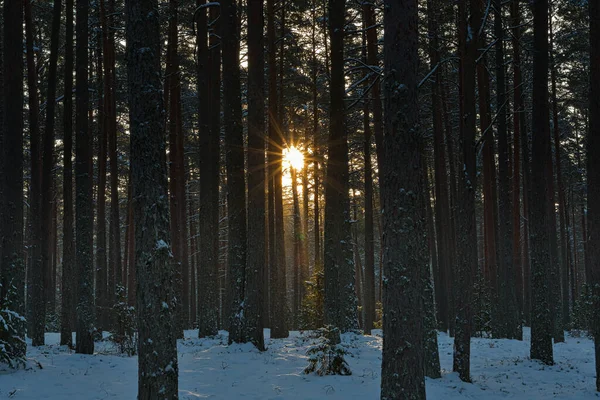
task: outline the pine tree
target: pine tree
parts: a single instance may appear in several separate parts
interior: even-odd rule
[[[460,380],[470,381],[470,344],[472,328],[472,312],[471,305],[473,280],[477,264],[477,233],[475,216],[476,164],[475,142],[476,124],[475,88],[476,58],[478,43],[473,36],[468,34],[469,27],[467,17],[467,2],[459,2],[459,51],[461,60],[459,73],[461,94],[460,111],[461,118],[460,135],[461,163],[464,167],[458,177],[457,220],[457,266],[454,278],[456,320],[454,353],[453,358],[453,370],[459,373]],[[477,8],[477,0],[472,0],[469,5],[472,12]]]
[[[325,188],[325,237],[324,241],[325,301],[325,324],[337,327],[342,332],[357,328],[357,319],[356,296],[354,288],[354,267],[351,243],[352,243],[350,220],[348,135],[345,118],[344,49],[345,0],[329,0],[329,34],[331,45],[330,122],[328,144],[327,176]]]
[[[27,287],[32,295],[27,297],[31,299],[30,311],[31,321],[30,321],[32,345],[39,346],[44,344],[44,340],[46,313],[46,295],[47,273],[42,262],[42,219],[41,180],[42,174],[41,163],[39,107],[39,97],[37,85],[38,77],[35,59],[33,38],[34,32],[31,0],[25,0],[24,14],[26,31],[27,71],[27,80],[28,94],[31,168],[30,208],[29,221],[30,225],[28,241],[31,253],[31,265],[29,269],[31,274],[29,281],[31,288]]]
[[[2,145],[1,149],[2,183],[0,190],[2,197],[1,221],[0,225],[2,241],[1,245],[0,292],[0,308],[7,308],[21,315],[25,315],[25,264],[23,258],[24,249],[23,238],[23,172],[24,168],[23,147],[23,0],[4,1],[3,14],[2,78],[3,82],[3,115],[10,118],[2,118]],[[20,358],[25,357],[26,347],[24,339],[15,347],[13,357]],[[25,323],[17,323],[15,333],[21,338],[25,338]]]
[[[263,33],[264,22],[263,11],[263,0],[249,0],[248,5],[248,221],[246,270],[245,275],[246,283],[244,297],[245,314],[244,329],[245,341],[251,342],[260,350],[265,350],[263,327],[263,280],[266,261],[265,188],[265,142],[264,135],[265,131],[264,98],[264,56]]]
[[[76,127],[75,170],[76,198],[75,202],[76,212],[76,258],[78,266],[78,287],[76,352],[91,355],[94,351],[94,342],[93,338],[95,318],[93,283],[94,279],[93,268],[93,229],[92,158],[92,139],[88,127],[88,111],[89,103],[88,80],[88,22],[89,4],[87,0],[76,0],[76,38],[77,42],[76,55]]]
[[[228,303],[227,310],[229,341],[238,343],[243,342],[244,294],[247,245],[246,240],[246,216],[244,158],[239,55],[240,37],[240,23],[237,0],[226,0],[221,2],[221,31],[222,45],[224,120],[226,151],[228,236]]]
[[[532,297],[531,322],[531,358],[539,360],[547,364],[553,364],[552,332],[550,267],[551,263],[550,249],[549,184],[547,180],[546,166],[550,152],[550,136],[549,123],[548,92],[548,0],[536,0],[533,5],[534,27],[533,94],[534,98],[532,116],[532,160],[531,183],[531,199],[536,199],[529,204],[530,238],[531,250],[531,275]]]
[[[587,148],[587,180],[588,196],[587,200],[588,214],[588,230],[586,260],[586,265],[591,273],[594,300],[593,327],[595,347],[596,381],[596,390],[600,393],[600,163],[596,157],[600,150],[600,5],[598,1],[589,1],[590,27],[590,112]]]
[[[139,339],[138,343],[139,363],[138,384],[138,399],[148,400],[157,398],[174,399],[178,398],[178,364],[176,347],[177,317],[175,313],[176,295],[174,288],[175,268],[170,242],[165,133],[165,126],[162,113],[163,103],[160,75],[160,19],[157,0],[127,0],[126,5],[127,57],[131,137],[131,159],[135,230],[135,252],[137,283],[138,324]]]
[[[63,129],[64,155],[63,178],[63,259],[61,315],[61,345],[72,346],[72,337],[75,308],[75,258],[73,220],[73,170],[72,166],[73,124],[72,112],[73,108],[72,98],[73,76],[73,0],[66,0],[65,5],[66,15],[64,82],[64,89],[65,93],[64,100]]]
[[[384,1],[384,60],[385,72],[384,87],[385,109],[384,161],[385,167],[381,179],[383,226],[385,238],[384,251],[384,268],[385,277],[383,299],[383,329],[385,333],[383,347],[381,399],[425,399],[423,336],[422,270],[429,267],[428,246],[426,236],[425,194],[427,190],[423,181],[423,139],[418,123],[417,95],[418,39],[418,24],[417,0],[393,1]]]

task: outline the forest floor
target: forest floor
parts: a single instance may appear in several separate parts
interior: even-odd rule
[[[379,398],[381,358],[381,331],[374,336],[343,335],[343,344],[352,355],[346,357],[353,374],[349,376],[326,376],[304,375],[303,370],[307,363],[306,349],[315,341],[306,333],[292,332],[288,339],[267,341],[269,349],[261,354],[250,345],[227,345],[226,331],[214,339],[196,339],[196,331],[186,331],[185,339],[178,342],[179,360],[179,399],[341,399],[354,399],[367,400]],[[546,366],[529,359],[529,331],[527,328],[524,341],[506,340],[472,339],[472,384],[462,383],[452,371],[452,339],[443,333],[438,336],[443,378],[435,380],[428,379],[426,384],[428,399],[596,399],[600,397],[595,391],[595,377],[593,343],[589,339],[567,336],[567,342],[554,345],[556,365]],[[76,354],[58,345],[59,334],[48,333],[46,339],[47,345],[39,348],[28,347],[28,368],[16,371],[0,370],[0,399],[65,399],[74,400],[97,399],[135,399],[137,390],[137,358],[117,355],[111,342],[96,343],[97,354],[90,356]]]

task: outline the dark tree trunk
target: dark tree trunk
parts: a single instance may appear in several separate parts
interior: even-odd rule
[[[39,98],[37,86],[37,70],[35,59],[33,38],[34,32],[31,1],[25,0],[24,16],[25,16],[27,64],[27,76],[29,115],[30,149],[31,167],[31,184],[29,201],[30,205],[30,232],[29,245],[31,257],[31,277],[29,281],[32,286],[31,291],[31,302],[30,306],[32,321],[30,321],[32,345],[37,346],[44,345],[44,335],[45,331],[47,288],[49,275],[42,262],[42,238],[41,163],[41,143],[39,117]]]
[[[429,47],[429,54],[431,61],[431,69],[436,68],[433,78],[432,85],[433,137],[435,178],[435,217],[438,257],[438,269],[435,274],[435,289],[438,320],[441,331],[447,331],[450,325],[448,284],[451,276],[453,258],[451,254],[454,250],[450,243],[450,231],[451,225],[449,203],[448,182],[446,164],[446,155],[444,141],[444,132],[441,97],[441,86],[440,57],[438,47],[438,21],[436,9],[437,4],[436,0],[429,0],[427,4]]]
[[[587,146],[587,191],[588,243],[586,255],[587,268],[591,273],[594,301],[593,330],[595,339],[596,389],[600,393],[600,163],[596,157],[600,152],[600,4],[596,1],[589,1],[590,23],[590,97],[589,128]]]
[[[437,324],[433,276],[432,278],[432,272],[439,268],[437,264],[438,260],[438,255],[435,240],[435,232],[431,202],[430,184],[429,173],[425,157],[422,158],[425,195],[423,198],[427,221],[427,231],[430,259],[430,264],[423,268],[421,272],[422,287],[424,344],[423,343],[424,359],[424,366],[425,376],[434,379],[441,378],[441,370],[439,357]]]
[[[168,14],[169,21],[168,30],[168,43],[166,59],[165,82],[165,106],[168,111],[169,161],[169,176],[170,216],[172,245],[175,259],[179,266],[176,272],[177,294],[178,298],[177,309],[179,324],[178,332],[179,337],[183,337],[183,329],[187,327],[189,316],[189,286],[188,265],[186,247],[187,242],[185,224],[185,179],[183,159],[183,148],[182,143],[183,139],[180,119],[181,95],[178,42],[178,16],[179,0],[170,0]]]
[[[200,222],[199,231],[201,239],[199,243],[198,296],[199,313],[198,317],[199,337],[212,336],[218,334],[218,284],[217,280],[219,248],[219,186],[220,134],[220,46],[218,38],[217,20],[219,9],[211,6],[209,16],[213,28],[209,31],[206,13],[203,9],[198,14],[198,34],[199,76],[198,85],[203,85],[204,90],[199,87],[199,92],[205,95],[200,97],[200,126],[204,129],[200,133]]]
[[[459,373],[460,380],[470,381],[470,342],[472,326],[472,312],[471,305],[473,277],[477,266],[477,234],[475,214],[476,168],[476,157],[475,138],[476,128],[475,81],[477,46],[477,40],[472,40],[467,34],[467,5],[463,2],[459,2],[459,49],[461,61],[459,74],[461,95],[460,107],[461,123],[460,147],[462,152],[461,160],[464,167],[458,178],[457,225],[457,266],[454,280],[456,289],[455,294],[456,319],[453,370]],[[477,7],[476,0],[472,0],[470,6],[473,12]]]
[[[562,293],[562,307],[561,311],[562,321],[559,321],[559,335],[564,327],[568,327],[570,323],[570,313],[569,290],[568,278],[569,262],[567,241],[566,206],[565,191],[563,183],[561,160],[561,148],[558,113],[557,88],[557,70],[554,58],[554,37],[551,19],[550,21],[550,48],[552,111],[554,149],[556,173],[556,179],[558,198],[559,229],[560,239],[560,254],[559,271],[560,277],[556,277],[560,280],[560,293]],[[563,333],[563,342],[564,340],[564,331]]]
[[[108,267],[115,278],[114,284],[109,290],[112,295],[109,299],[109,307],[121,300],[115,297],[115,290],[124,285],[122,268],[119,199],[119,174],[117,144],[116,85],[115,56],[114,18],[115,12],[115,0],[108,0],[108,13],[104,26],[105,43],[104,52],[104,90],[105,130],[107,137],[110,174],[110,214],[109,237]]]
[[[43,151],[41,193],[42,215],[41,247],[42,253],[42,270],[48,272],[48,281],[46,299],[48,303],[48,312],[53,315],[54,310],[56,292],[55,277],[53,266],[54,240],[56,236],[53,232],[53,211],[56,207],[53,194],[54,184],[53,173],[54,162],[53,158],[54,144],[54,138],[55,114],[59,39],[61,19],[61,0],[55,0],[53,6],[48,83],[45,133],[43,139]]]
[[[520,26],[519,5],[519,0],[512,0],[510,6],[511,23],[513,27],[512,37],[513,55],[513,101],[514,105],[513,120],[513,151],[512,197],[513,205],[513,263],[515,271],[517,306],[520,317],[524,315],[524,300],[523,298],[524,290],[522,250],[522,241],[527,239],[521,235],[521,175],[521,145],[522,135],[526,136],[525,127],[522,123],[523,105],[521,84],[520,45],[520,36],[521,30]],[[518,335],[522,339],[522,327]],[[519,322],[521,325],[522,319]]]
[[[138,348],[139,354],[138,399],[148,400],[157,398],[174,399],[178,398],[178,365],[176,348],[177,318],[175,311],[176,294],[174,289],[175,265],[170,249],[169,210],[167,183],[167,171],[164,134],[163,105],[160,77],[160,25],[157,0],[126,1],[129,98],[131,129],[131,160],[134,207],[134,220],[137,224],[135,245],[137,278],[137,304],[144,306],[138,308]]]
[[[77,0],[76,27],[76,127],[75,172],[76,194],[75,204],[76,210],[76,258],[78,266],[78,289],[76,353],[90,354],[94,353],[94,342],[93,338],[95,318],[95,312],[93,286],[94,279],[93,260],[93,209],[92,186],[93,182],[92,157],[92,140],[88,122],[89,95],[88,88],[88,22],[89,4],[87,0]]]
[[[321,211],[319,201],[320,191],[319,156],[320,158],[319,127],[318,76],[319,66],[316,55],[317,50],[316,31],[317,20],[316,17],[316,6],[317,0],[313,0],[311,41],[312,53],[312,105],[313,109],[312,116],[312,130],[313,152],[313,176],[314,198],[314,225],[313,229],[314,241],[314,268],[322,268],[320,221],[320,215]]]
[[[375,18],[374,4],[371,2],[363,2],[363,17],[365,20],[365,25],[369,28],[366,32],[367,46],[367,64],[376,70],[380,68],[378,57],[378,35],[377,24]],[[383,114],[381,98],[381,89],[378,74],[375,78],[377,80],[372,89],[373,124],[376,147],[377,162],[380,167],[383,165],[384,150],[383,141],[384,134],[383,127]]]
[[[329,0],[329,33],[331,44],[330,124],[328,143],[327,177],[325,188],[325,251],[324,260],[325,282],[325,323],[339,328],[342,333],[357,327],[357,318],[356,297],[354,287],[354,269],[351,243],[352,243],[350,220],[348,134],[346,124],[344,69],[344,50],[345,0]]]
[[[271,290],[271,338],[284,338],[288,336],[287,317],[286,261],[285,252],[283,214],[282,191],[281,183],[282,175],[282,152],[283,142],[280,107],[283,105],[278,104],[276,58],[277,46],[275,35],[275,13],[273,0],[267,0],[267,21],[269,86],[269,156],[268,164],[271,169],[269,176],[273,178],[269,185],[269,201],[273,203],[269,205],[269,212],[273,222],[269,222],[270,253],[269,262]]]
[[[237,0],[226,0],[221,2],[221,35],[223,46],[222,58],[223,70],[224,118],[226,153],[228,233],[228,320],[229,342],[243,342],[244,306],[244,288],[246,276],[246,219],[244,157],[239,57],[240,35],[240,18],[238,11]]]
[[[520,318],[516,292],[515,278],[515,271],[513,263],[513,252],[514,244],[512,207],[510,193],[510,148],[508,140],[508,136],[506,104],[507,100],[506,92],[504,50],[504,30],[502,24],[502,7],[501,0],[494,0],[495,15],[494,20],[494,26],[496,41],[496,87],[497,98],[496,105],[498,144],[498,173],[499,177],[498,216],[499,225],[498,230],[499,260],[498,267],[498,290],[501,321],[499,321],[499,337],[513,339],[521,338]]]
[[[63,141],[64,145],[63,188],[63,252],[62,273],[61,330],[61,337],[60,344],[72,347],[72,334],[74,326],[75,293],[76,281],[73,221],[73,171],[72,166],[73,120],[72,116],[73,106],[72,102],[73,74],[73,0],[66,0],[65,6],[66,14],[66,32],[64,76],[64,88]]]
[[[301,243],[302,239],[300,207],[299,202],[297,172],[295,168],[290,165],[290,173],[291,177],[293,225],[293,280],[292,315],[292,329],[298,329],[298,318],[300,314],[301,300],[301,289],[302,281],[300,277],[303,266],[301,258]],[[290,143],[294,144],[293,138],[291,138]]]
[[[3,83],[3,114],[11,118],[3,118],[2,135],[2,186],[1,191],[3,196],[2,213],[2,220],[0,224],[2,243],[2,260],[0,280],[0,307],[7,307],[23,316],[25,312],[25,273],[23,233],[23,172],[24,168],[23,151],[23,16],[23,0],[4,1],[3,38],[3,69],[2,73]],[[17,350],[16,357],[25,357],[26,347],[24,342]],[[16,327],[20,337],[25,337],[25,322]],[[7,289],[11,285],[17,289],[8,293]]]
[[[108,104],[109,100],[108,83],[103,72],[102,60],[107,64],[107,32],[108,28],[106,14],[105,0],[100,0],[100,20],[102,24],[102,37],[96,34],[97,46],[97,76],[99,96],[98,119],[98,175],[96,221],[96,262],[95,266],[96,278],[97,323],[100,330],[107,330],[112,328],[110,321],[110,309],[114,300],[111,295],[114,291],[114,276],[108,269],[107,257],[106,206],[107,158],[108,130]]]
[[[394,1],[386,0],[384,4],[384,54],[385,76],[384,82],[385,116],[384,154],[394,154],[384,158],[385,167],[381,182],[384,238],[384,271],[386,277],[383,296],[383,329],[385,333],[383,346],[381,399],[425,399],[423,336],[423,270],[429,267],[425,202],[427,189],[424,184],[423,139],[418,124],[417,92],[418,78],[418,57],[417,2],[413,0]]]
[[[249,0],[248,5],[248,223],[246,281],[244,307],[245,305],[245,341],[252,342],[260,351],[265,350],[263,327],[263,281],[266,259],[265,190],[265,120],[264,107],[265,103],[264,94],[264,53],[263,34],[264,20],[263,11],[264,5],[262,0]]]
[[[531,358],[539,360],[547,364],[553,364],[551,300],[551,259],[549,200],[551,196],[549,192],[550,184],[546,170],[548,158],[550,157],[550,134],[548,122],[549,117],[548,100],[548,0],[536,0],[533,5],[534,25],[533,94],[534,101],[532,115],[532,152],[531,197],[529,212],[531,252],[531,275],[532,297],[531,324]]]
[[[365,100],[363,111],[363,124],[365,136],[363,146],[364,172],[364,204],[365,210],[364,215],[365,221],[364,236],[364,250],[365,254],[364,277],[365,277],[363,289],[364,297],[364,303],[363,308],[364,320],[363,329],[366,334],[370,334],[374,327],[375,313],[375,274],[374,225],[373,184],[373,176],[371,154],[371,144],[372,134],[370,116],[370,102]],[[367,32],[363,36],[364,41],[370,29],[375,31],[375,27],[368,25],[370,16],[372,5],[364,3],[362,7],[363,27]],[[365,89],[367,89],[369,84],[367,80],[365,83]],[[366,55],[366,61],[368,64],[368,52]]]
[[[531,298],[531,280],[529,246],[529,224],[528,217],[529,213],[530,185],[530,166],[529,143],[526,120],[526,112],[524,104],[524,97],[522,89],[521,58],[521,51],[520,51],[522,27],[520,21],[520,0],[513,0],[511,7],[511,15],[513,30],[512,40],[513,48],[514,76],[515,120],[518,119],[520,148],[522,165],[523,211],[524,218],[523,219],[522,246],[521,269],[522,283],[520,299],[522,299],[522,304],[523,320],[525,324],[530,324]],[[517,134],[514,139],[517,140]]]
[[[550,283],[549,290],[551,290],[550,301],[553,336],[555,342],[564,342],[564,331],[562,323],[562,301],[560,269],[560,262],[557,232],[556,209],[556,196],[554,172],[551,144],[551,135],[549,123],[547,132],[549,137],[545,146],[545,152],[544,157],[546,180],[548,187],[547,191],[548,195],[548,236],[550,247]],[[550,68],[549,57],[551,49],[548,43],[549,36],[546,34],[546,50],[547,56],[546,65]],[[550,22],[550,18],[548,18],[549,33],[552,34],[552,27]],[[549,106],[548,97],[546,94],[546,104],[548,108],[548,117],[549,115]],[[547,70],[545,77],[546,87],[548,83]]]

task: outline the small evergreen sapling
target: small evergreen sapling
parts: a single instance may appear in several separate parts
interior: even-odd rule
[[[114,328],[110,335],[109,340],[117,346],[119,353],[131,356],[135,355],[137,352],[137,336],[135,320],[136,314],[135,308],[127,304],[127,298],[124,287],[119,285],[117,288],[117,301],[113,306]]]
[[[309,348],[307,354],[309,357],[309,364],[304,370],[305,375],[315,372],[318,376],[330,375],[342,375],[347,376],[352,374],[344,356],[350,353],[340,345],[340,333],[338,328],[329,325],[319,330],[320,335],[319,343]]]
[[[0,363],[5,364],[12,368],[25,365],[25,352],[26,344],[23,338],[18,333],[26,322],[25,318],[16,312],[10,309],[11,305],[7,300],[15,296],[10,296],[15,289],[11,286],[4,299],[0,303]]]

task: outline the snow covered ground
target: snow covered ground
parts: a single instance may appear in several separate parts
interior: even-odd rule
[[[306,351],[312,340],[305,335],[294,331],[286,340],[268,340],[269,350],[261,354],[249,345],[227,346],[225,331],[218,339],[202,340],[195,338],[196,331],[186,331],[186,338],[178,342],[180,377],[180,399],[357,399],[366,400],[379,398],[381,351],[381,338],[344,335],[343,342],[353,355],[347,359],[354,375],[347,377],[330,377],[306,376],[302,372],[307,363]],[[439,335],[443,378],[436,380],[427,380],[428,399],[600,399],[595,390],[595,375],[592,341],[568,336],[566,343],[554,345],[556,365],[548,367],[528,359],[529,349],[528,330],[524,341],[473,339],[472,352],[472,384],[462,383],[452,371],[452,340],[444,334]],[[137,390],[137,358],[117,356],[109,343],[97,343],[97,354],[90,356],[79,355],[57,345],[59,338],[58,334],[46,334],[47,346],[28,349],[29,366],[26,370],[12,371],[0,370],[0,399],[135,399]]]

